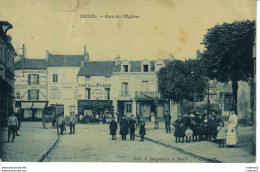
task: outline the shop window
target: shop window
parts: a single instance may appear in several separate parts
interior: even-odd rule
[[[58,82],[58,74],[53,74],[53,82]]]
[[[128,83],[122,83],[121,94],[122,95],[128,95]]]
[[[110,88],[105,88],[105,95],[107,100],[110,100]]]
[[[39,90],[33,90],[35,89],[31,90],[28,90],[28,99],[29,101],[34,100],[39,100]]]
[[[28,85],[39,85],[39,74],[29,74],[28,77]]]
[[[90,88],[86,88],[85,91],[85,99],[91,99],[91,89]]]
[[[230,109],[231,109],[233,104],[232,101],[232,95],[230,94],[225,94],[224,99],[224,111],[230,111]]]
[[[128,65],[123,65],[123,68],[124,72],[128,72]]]
[[[143,70],[144,72],[148,72],[149,70],[149,65],[143,65]]]
[[[126,111],[127,113],[131,113],[132,111],[132,104],[127,104],[126,107]]]

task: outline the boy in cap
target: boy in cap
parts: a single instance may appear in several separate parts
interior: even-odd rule
[[[135,129],[137,128],[137,124],[135,118],[134,120],[134,115],[131,115],[131,119],[129,120],[129,124],[130,136],[130,140],[133,141],[134,141],[135,137]]]
[[[110,140],[116,140],[116,136],[117,126],[117,122],[115,121],[115,117],[112,117],[112,120],[109,125],[110,133],[111,136],[112,134],[112,139]]]
[[[144,136],[146,133],[145,126],[145,122],[143,117],[141,117],[140,122],[140,126],[139,135],[141,135],[141,140],[139,141],[144,141]]]
[[[18,126],[18,120],[16,116],[14,116],[14,112],[12,111],[11,110],[11,114],[8,119],[8,140],[7,142],[11,141],[10,140],[10,136],[12,132],[12,141],[10,142],[13,142],[15,138],[15,133]]]

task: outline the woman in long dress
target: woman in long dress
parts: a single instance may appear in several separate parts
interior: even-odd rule
[[[226,145],[229,146],[234,147],[238,142],[238,131],[237,124],[238,120],[237,116],[234,111],[232,111],[230,116],[229,117],[227,130],[226,141]]]

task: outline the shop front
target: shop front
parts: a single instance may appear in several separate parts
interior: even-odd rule
[[[16,101],[15,107],[21,110],[22,120],[27,121],[41,121],[42,119],[43,112],[44,108],[48,105],[48,101]]]
[[[78,100],[78,107],[79,121],[82,122],[86,122],[83,120],[88,119],[96,119],[105,120],[110,115],[114,116],[114,109],[112,100]]]

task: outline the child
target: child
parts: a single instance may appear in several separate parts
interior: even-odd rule
[[[141,135],[141,140],[139,141],[144,141],[144,136],[146,133],[145,126],[145,122],[143,116],[140,121],[140,126],[139,135]]]
[[[112,134],[112,139],[110,140],[116,140],[116,134],[117,126],[117,122],[115,121],[115,117],[112,117],[112,120],[109,125],[110,133],[111,136]]]
[[[225,131],[226,133],[226,128],[224,126],[223,122],[219,122],[219,124],[217,128],[218,133],[217,134],[217,139],[219,143],[219,147],[217,148],[222,148],[220,147],[224,148],[224,143],[226,138]]]

